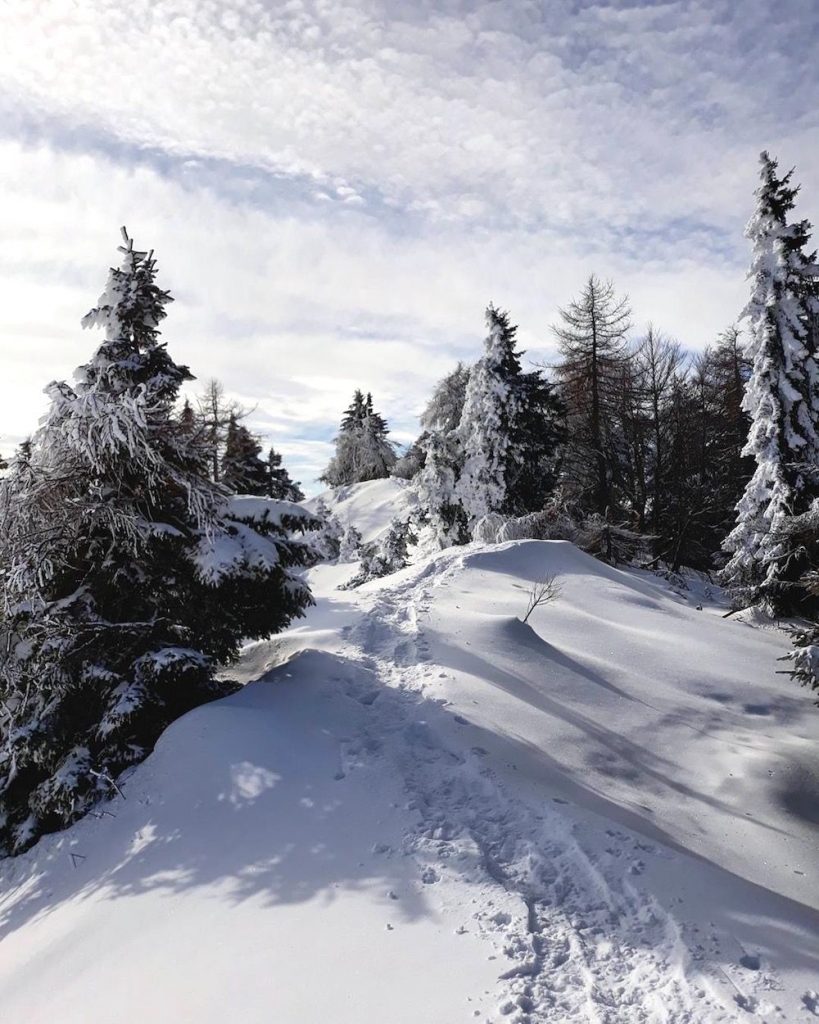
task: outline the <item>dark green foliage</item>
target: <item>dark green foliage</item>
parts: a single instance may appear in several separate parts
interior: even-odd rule
[[[261,457],[261,446],[258,441],[242,423],[238,422],[234,413],[229,418],[224,453],[222,457],[220,480],[224,487],[231,493],[247,494],[261,496],[269,493],[269,467]]]
[[[309,549],[292,535],[313,523],[302,509],[258,498],[232,499],[208,478],[209,450],[173,410],[180,385],[192,375],[172,360],[157,331],[171,297],[156,286],[153,255],[135,251],[126,236],[122,267],[112,270],[101,303],[83,322],[104,329],[105,338],[74,384],[52,384],[50,412],[38,434],[21,451],[0,487],[0,559],[5,615],[0,628],[0,852],[24,850],[43,833],[66,826],[101,798],[115,793],[118,773],[150,752],[163,729],[178,716],[231,688],[215,679],[217,666],[235,659],[242,639],[265,636],[282,628],[311,602],[309,592],[296,571],[310,559]]]
[[[300,487],[299,483],[292,480],[286,468],[282,464],[282,456],[271,447],[268,454],[266,480],[266,493],[272,498],[296,502],[302,502],[305,496]]]

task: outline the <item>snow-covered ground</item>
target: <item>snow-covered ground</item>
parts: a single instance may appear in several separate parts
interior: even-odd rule
[[[686,593],[650,574],[611,569],[563,542],[529,542],[447,551],[354,592],[334,589],[354,571],[351,565],[313,569],[317,607],[291,632],[249,648],[233,674],[248,684],[242,691],[177,721],[108,807],[3,866],[0,878],[0,1022],[4,1024],[223,1024],[449,1024],[476,1022],[625,1022],[809,1021],[819,1015],[819,713],[806,693],[775,672],[787,642],[780,633],[730,618],[699,589]],[[375,537],[395,508],[380,481],[333,502]],[[521,623],[531,582],[551,573],[561,577],[561,597]]]
[[[323,499],[328,508],[344,526],[351,523],[361,532],[363,543],[370,543],[385,533],[393,517],[406,515],[412,506],[413,499],[405,481],[392,478],[369,481],[365,483],[335,488],[316,496],[305,503],[307,508],[313,510],[319,500]]]

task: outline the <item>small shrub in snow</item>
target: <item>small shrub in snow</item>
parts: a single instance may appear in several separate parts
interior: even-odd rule
[[[339,560],[344,532],[344,527],[336,515],[332,513],[323,498],[319,498],[314,509],[314,517],[318,524],[309,537],[316,554],[316,561],[333,562]]]
[[[361,565],[359,573],[344,585],[344,589],[354,588],[369,580],[385,576],[404,568],[408,563],[408,547],[415,542],[416,538],[409,520],[394,519],[386,534],[381,540],[365,546],[361,553]]]
[[[338,559],[341,562],[353,562],[358,560],[360,556],[362,547],[362,536],[359,530],[350,522],[344,531],[340,543]]]
[[[560,596],[561,588],[557,577],[553,575],[548,575],[541,580],[534,582],[528,592],[528,598],[527,609],[522,622],[526,624],[534,610],[554,601]]]

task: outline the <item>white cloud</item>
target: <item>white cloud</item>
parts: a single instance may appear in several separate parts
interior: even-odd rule
[[[816,87],[812,51],[795,45],[805,34],[805,4],[781,2],[773,18],[764,0],[738,5],[708,1],[659,4],[482,3],[405,5],[343,0],[267,4],[252,0],[205,3],[188,0],[100,0],[76,6],[59,0],[13,0],[4,4],[0,80],[27,108],[61,117],[70,125],[103,128],[123,138],[180,153],[221,157],[266,168],[311,175],[360,197],[368,186],[398,205],[415,203],[442,216],[471,216],[485,209],[514,221],[608,226],[608,222],[708,216],[723,223],[735,197],[734,187],[761,143],[814,144]]]
[[[592,269],[630,293],[639,324],[651,319],[693,348],[706,343],[735,316],[744,296],[742,225],[750,209],[757,151],[765,144],[799,166],[808,216],[819,204],[815,31],[798,0],[782,0],[773,16],[766,1],[682,0],[660,4],[418,2],[388,5],[380,1],[135,0],[131,3],[6,0],[0,14],[0,212],[5,227],[0,242],[0,434],[22,435],[41,409],[40,388],[87,357],[93,340],[77,323],[99,293],[122,223],[158,253],[163,281],[176,295],[165,333],[175,355],[202,377],[216,376],[257,411],[253,414],[307,481],[327,458],[327,442],[354,386],[368,387],[402,436],[409,437],[429,386],[459,358],[477,355],[488,299],[509,307],[533,358],[549,357],[549,324]]]

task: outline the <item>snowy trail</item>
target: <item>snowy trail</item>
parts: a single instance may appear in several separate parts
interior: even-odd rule
[[[565,812],[544,804],[534,807],[511,794],[494,772],[484,766],[485,749],[464,745],[453,730],[467,724],[443,710],[439,720],[430,721],[428,700],[420,701],[430,682],[444,670],[432,662],[423,625],[434,587],[444,586],[456,567],[435,575],[429,566],[406,583],[362,597],[362,621],[347,631],[344,656],[373,672],[384,686],[375,698],[371,686],[355,696],[370,708],[372,718],[366,739],[345,752],[345,771],[353,770],[360,757],[379,757],[385,748],[397,760],[412,804],[421,817],[417,831],[406,836],[406,848],[428,864],[424,878],[431,884],[448,872],[469,880],[479,893],[463,927],[477,929],[493,946],[499,974],[495,1013],[485,1019],[521,1024],[563,1021],[644,1024],[738,1021],[736,1000],[727,1000],[700,970],[682,938],[682,926],[637,884],[642,862],[637,854],[657,849],[618,830],[608,829],[604,859],[582,847]]]
[[[108,806],[0,867],[0,1018],[13,1024],[222,1024],[228,1019],[250,1024],[546,1024],[804,1024],[819,1017],[819,916],[816,911],[819,718],[809,699],[765,675],[783,644],[776,634],[696,610],[697,603],[650,575],[614,570],[559,542],[516,544],[446,551],[353,591],[336,589],[354,571],[351,565],[322,565],[310,571],[317,604],[297,627],[248,648],[232,671],[245,687],[176,721]],[[525,627],[520,621],[528,583],[546,572],[561,574],[562,599]]]

